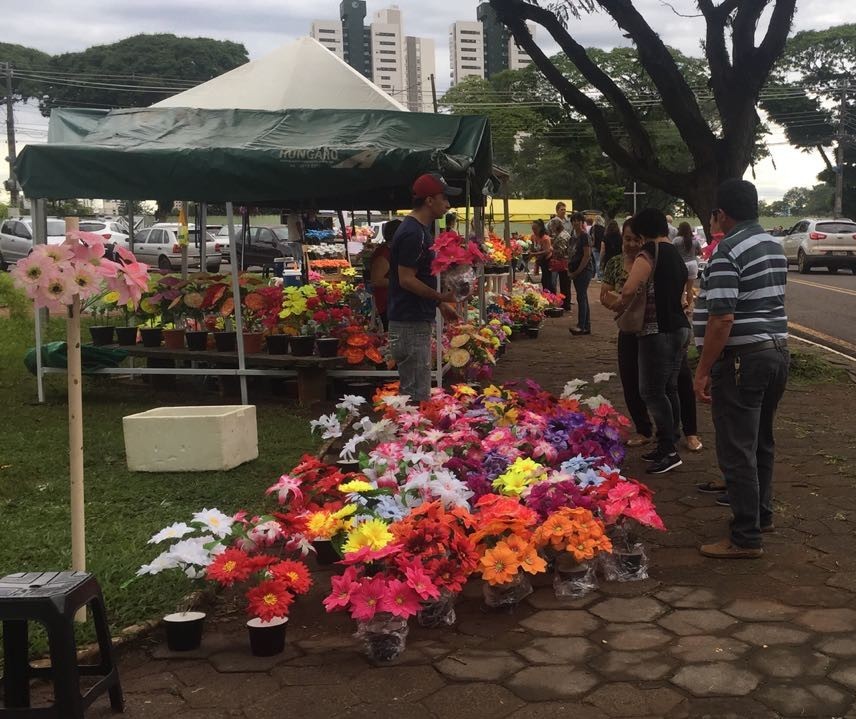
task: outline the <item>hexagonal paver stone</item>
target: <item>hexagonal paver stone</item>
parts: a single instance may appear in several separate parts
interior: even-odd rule
[[[521,698],[527,701],[539,701],[576,698],[590,691],[598,682],[597,678],[587,672],[560,665],[529,667],[520,671],[505,682],[505,686]]]
[[[405,704],[382,702],[380,703],[364,703],[350,708],[344,713],[336,715],[336,719],[364,719],[368,717],[383,717],[393,712],[396,719],[433,719],[434,715],[425,707],[420,704],[409,703]],[[185,719],[186,715],[182,715],[182,719]]]
[[[673,646],[668,650],[683,663],[723,662],[734,661],[740,658],[750,647],[745,643],[732,638],[706,635],[684,636]]]
[[[525,628],[538,633],[556,636],[584,636],[597,629],[599,625],[598,620],[586,611],[578,610],[546,610],[538,612],[519,623]]]
[[[624,652],[618,651],[611,651],[603,654],[590,662],[590,665],[602,674],[612,680],[656,680],[663,679],[671,672],[673,665],[669,660],[668,655],[661,652],[647,651]]]
[[[699,634],[709,634],[721,631],[737,623],[734,618],[718,610],[703,610],[683,609],[674,611],[656,622],[666,629],[678,635],[685,636]]]
[[[586,607],[599,598],[596,592],[580,598],[575,599],[556,597],[555,590],[551,587],[543,587],[534,591],[525,601],[534,608],[540,610],[569,609],[580,609]]]
[[[321,692],[317,686],[309,687],[283,687],[278,690],[256,695],[260,699],[254,703],[246,702],[244,708],[247,714],[256,717],[285,717],[293,715],[306,719],[319,719],[323,717],[338,716],[350,707],[361,703],[361,699],[345,686],[327,685]],[[251,689],[258,675],[254,675],[254,680],[246,683]]]
[[[573,637],[565,638],[539,638],[534,640],[526,647],[518,650],[517,653],[533,664],[577,664],[581,663],[599,651],[588,639]]]
[[[778,602],[762,599],[739,599],[722,608],[724,612],[744,621],[762,622],[785,621],[794,616],[800,610]]]
[[[796,622],[814,631],[824,633],[851,632],[856,631],[856,610],[845,608],[840,609],[814,609],[807,611],[796,618]]]
[[[457,652],[439,661],[435,665],[440,672],[452,679],[464,681],[498,681],[526,666],[521,660],[509,652],[471,649]]]
[[[260,657],[254,656],[245,650],[241,651],[227,651],[212,655],[209,660],[211,664],[217,671],[225,673],[238,672],[252,672],[265,673],[282,663],[300,656],[300,652],[291,645],[287,645],[282,653],[269,657]]]
[[[686,586],[673,586],[658,592],[654,597],[674,608],[705,609],[718,608],[722,602],[711,589]]]
[[[793,715],[796,709],[801,716],[833,716],[841,714],[853,700],[851,694],[839,687],[826,683],[817,683],[798,685],[791,684],[769,685],[765,686],[754,695],[757,699],[784,715]]]
[[[759,678],[755,673],[736,667],[732,663],[716,662],[714,663],[693,665],[681,668],[674,676],[671,681],[696,696],[746,696],[758,686]]]
[[[792,679],[797,677],[810,676],[819,677],[825,675],[831,664],[832,660],[824,655],[807,648],[791,647],[775,647],[761,650],[751,658],[751,665],[768,676],[781,679]]]
[[[469,683],[447,686],[423,700],[423,704],[429,708],[438,719],[492,719],[504,717],[523,706],[524,702],[512,693],[500,685],[479,683]]]
[[[373,668],[361,674],[350,682],[350,689],[365,702],[371,703],[394,702],[405,703],[416,702],[446,685],[444,679],[432,666],[397,666],[395,667]]]
[[[675,691],[667,687],[661,687],[650,689],[640,689],[630,683],[611,683],[600,687],[585,699],[585,703],[591,703],[612,717],[665,716],[683,701],[683,697]]]
[[[611,598],[594,606],[589,611],[609,622],[650,622],[664,614],[667,608],[656,600],[649,597],[635,597],[631,598]]]
[[[856,657],[856,639],[852,638],[836,637],[830,637],[817,644],[817,648],[825,654],[841,658],[851,658]]]
[[[673,636],[655,624],[639,624],[637,625],[629,625],[612,628],[606,638],[604,647],[611,650],[626,651],[633,651],[651,649],[662,646],[672,640]]]
[[[835,680],[839,683],[852,689],[856,690],[856,665],[852,664],[847,666],[841,666],[829,675],[831,679]]]
[[[804,643],[811,635],[807,632],[787,624],[761,623],[759,624],[748,624],[739,628],[732,636],[755,646],[772,646]]]
[[[607,715],[595,707],[589,706],[576,702],[541,702],[527,705],[509,715],[508,719],[556,719],[560,717],[571,717],[575,719],[607,719]]]

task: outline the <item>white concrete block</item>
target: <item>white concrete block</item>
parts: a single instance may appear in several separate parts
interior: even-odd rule
[[[124,417],[123,425],[128,469],[132,471],[155,472],[182,472],[228,470],[258,457],[256,408],[252,405],[163,407]]]

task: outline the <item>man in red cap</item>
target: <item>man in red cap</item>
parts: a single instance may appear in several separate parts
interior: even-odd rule
[[[413,210],[397,230],[390,245],[388,307],[390,352],[398,367],[401,394],[410,396],[412,401],[419,402],[429,399],[431,383],[431,351],[432,329],[438,307],[445,319],[452,320],[459,318],[451,303],[455,301],[454,292],[439,293],[436,288],[437,282],[431,271],[431,264],[434,257],[431,225],[444,216],[450,207],[449,196],[459,196],[462,191],[449,186],[439,174],[429,173],[420,176],[412,186]]]

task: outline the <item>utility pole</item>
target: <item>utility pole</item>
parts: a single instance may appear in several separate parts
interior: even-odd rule
[[[18,203],[18,186],[14,168],[16,157],[15,131],[13,109],[12,82],[12,67],[10,62],[5,62],[6,90],[6,116],[9,172],[8,188],[10,192],[11,205],[17,209]]]
[[[435,78],[434,74],[430,75],[431,90],[432,94],[433,110],[436,115],[438,112],[438,102],[436,89]]]
[[[839,124],[837,136],[838,142],[836,157],[836,184],[833,215],[836,219],[843,215],[844,168],[844,147],[846,138],[845,129],[847,92],[850,86],[844,84],[841,89],[841,102]]]

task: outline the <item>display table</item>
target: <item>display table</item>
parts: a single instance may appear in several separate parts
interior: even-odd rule
[[[508,289],[509,273],[505,273],[501,274],[485,274],[484,276],[487,292],[495,294],[504,294]]]
[[[299,403],[304,407],[326,399],[327,370],[343,366],[346,362],[343,357],[326,358],[313,356],[301,357],[289,355],[272,355],[264,353],[245,354],[245,365],[249,368],[293,369],[297,377]],[[206,363],[214,366],[231,367],[238,367],[238,352],[200,351],[192,351],[185,349],[172,349],[161,347],[149,348],[141,345],[125,346],[111,345],[126,351],[130,357],[139,357],[148,359],[187,362]]]

